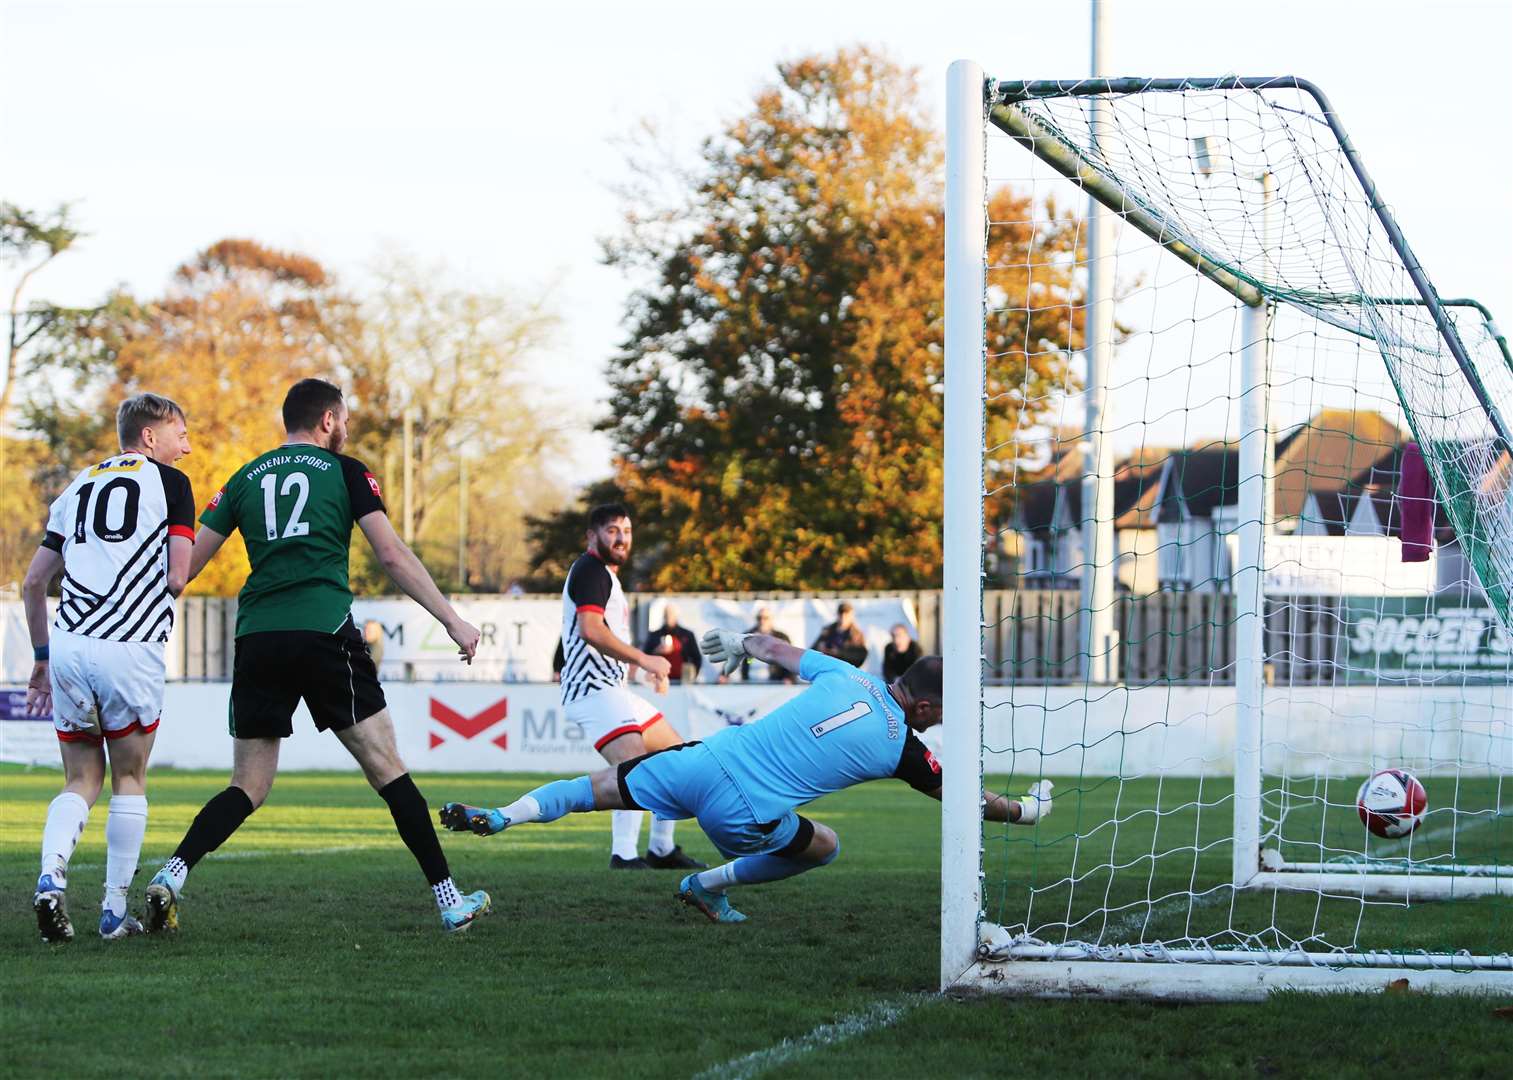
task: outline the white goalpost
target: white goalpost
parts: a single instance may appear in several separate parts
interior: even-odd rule
[[[1513,357],[1484,306],[1437,295],[1322,92],[1297,77],[999,81],[964,60],[948,70],[945,281],[944,678],[941,986],[1055,996],[1252,1000],[1277,989],[1379,990],[1395,983],[1437,992],[1513,992],[1513,543]],[[1410,771],[1427,789],[1428,809],[1407,836],[1373,835],[1356,803],[1361,784],[1382,769]],[[1054,778],[1055,810],[1031,828],[982,823],[984,778],[996,791]],[[1113,303],[1087,300],[1094,274],[1112,284]],[[1066,209],[1091,196],[1107,213],[1084,218]]]

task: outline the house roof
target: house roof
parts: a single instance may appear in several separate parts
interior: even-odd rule
[[[1082,455],[1079,449],[1061,457],[1045,479],[1019,485],[1020,496],[1016,510],[1016,526],[1025,531],[1048,531],[1054,526],[1058,497],[1064,499],[1069,518],[1073,523],[1084,520],[1082,509]],[[1155,500],[1162,470],[1173,451],[1168,448],[1142,448],[1116,464],[1114,490],[1115,527],[1120,529],[1153,528]]]

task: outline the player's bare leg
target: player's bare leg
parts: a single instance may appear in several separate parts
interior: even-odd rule
[[[491,898],[482,890],[463,896],[454,883],[425,801],[409,774],[398,752],[391,718],[386,708],[335,734],[361,766],[367,780],[388,806],[398,832],[429,882],[445,928],[449,933],[465,930],[475,919],[491,910]]]
[[[65,788],[50,804],[43,833],[40,872],[33,900],[33,906],[42,940],[51,942],[71,940],[74,933],[66,909],[67,866],[87,821],[91,809],[102,790],[105,770],[105,753],[99,742],[92,740],[60,740],[59,745],[65,773]]]
[[[704,865],[688,857],[673,841],[675,821],[653,817],[646,859],[641,859],[638,850],[638,837],[644,811],[637,809],[616,810],[612,815],[612,833],[613,841],[611,869],[702,869]],[[598,751],[611,766],[660,750],[683,744],[685,740],[664,717],[659,716],[640,732],[628,732],[603,745]]]
[[[840,847],[837,835],[829,827],[800,818],[801,829],[812,826],[812,834],[807,844],[795,852],[751,855],[741,857],[698,874],[690,874],[681,881],[677,899],[699,910],[713,922],[730,923],[745,921],[746,917],[731,907],[725,893],[732,886],[766,883],[791,877],[830,863],[838,856]]]
[[[266,800],[276,775],[281,740],[277,737],[233,739],[233,770],[230,785],[215,796],[201,809],[170,859],[154,876],[146,891],[147,930],[152,933],[178,929],[178,902],[189,871],[207,854],[217,849]]]
[[[148,818],[148,805],[145,790],[146,770],[156,734],[156,729],[146,732],[138,730],[105,741],[110,764],[112,793],[106,827],[107,867],[99,931],[103,939],[114,940],[143,932],[143,924],[127,913],[127,894],[137,869]]]

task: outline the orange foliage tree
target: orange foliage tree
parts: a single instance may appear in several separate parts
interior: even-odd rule
[[[642,581],[661,589],[911,588],[938,585],[941,554],[943,251],[941,138],[923,116],[915,74],[867,48],[780,64],[777,83],[759,92],[751,112],[705,143],[686,206],[633,206],[625,235],[609,246],[610,262],[650,276],[630,302],[628,339],[608,368],[613,394],[607,429],[618,450],[615,480],[635,507]],[[1047,419],[1071,381],[1070,354],[1081,345],[1082,301],[1075,272],[1079,251],[1076,219],[1043,205],[1038,244],[1027,233],[995,228],[990,259],[995,303],[989,326],[989,441],[998,446]],[[1026,196],[1000,189],[991,196],[990,216],[997,222],[1029,217]],[[566,520],[561,529],[538,528],[539,537],[572,533]]]
[[[187,411],[192,453],[177,464],[189,477],[202,506],[240,464],[283,441],[280,407],[289,384],[305,376],[339,377],[345,347],[352,337],[352,308],[320,263],[303,255],[273,250],[250,240],[229,239],[215,243],[178,268],[164,297],[147,304],[121,294],[54,334],[55,347],[40,363],[53,374],[26,405],[26,426],[42,435],[53,450],[55,487],[90,459],[115,452],[114,407],[123,397],[147,390],[176,400]],[[191,592],[224,595],[236,592],[248,573],[244,546],[233,540],[191,587]]]

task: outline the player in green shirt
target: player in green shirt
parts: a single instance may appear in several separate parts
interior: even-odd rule
[[[400,835],[428,878],[447,932],[463,930],[492,906],[485,891],[462,895],[453,882],[426,803],[398,754],[393,727],[374,663],[352,618],[347,566],[353,524],[358,525],[394,582],[442,623],[465,662],[472,662],[480,630],[462,620],[388,521],[378,482],[360,461],[340,454],[347,437],[348,411],[339,388],[319,379],[305,379],[291,387],[283,406],[287,442],[239,468],[202,512],[189,571],[192,581],[233,531],[241,530],[252,569],[240,594],[229,720],[235,747],[231,785],[204,805],[168,863],[154,876],[147,890],[149,931],[177,929],[179,896],[188,873],[204,855],[217,849],[267,797],[276,773],[281,740],[292,735],[292,715],[303,698],[319,730],[331,730],[361,766],[367,779],[388,805]]]

